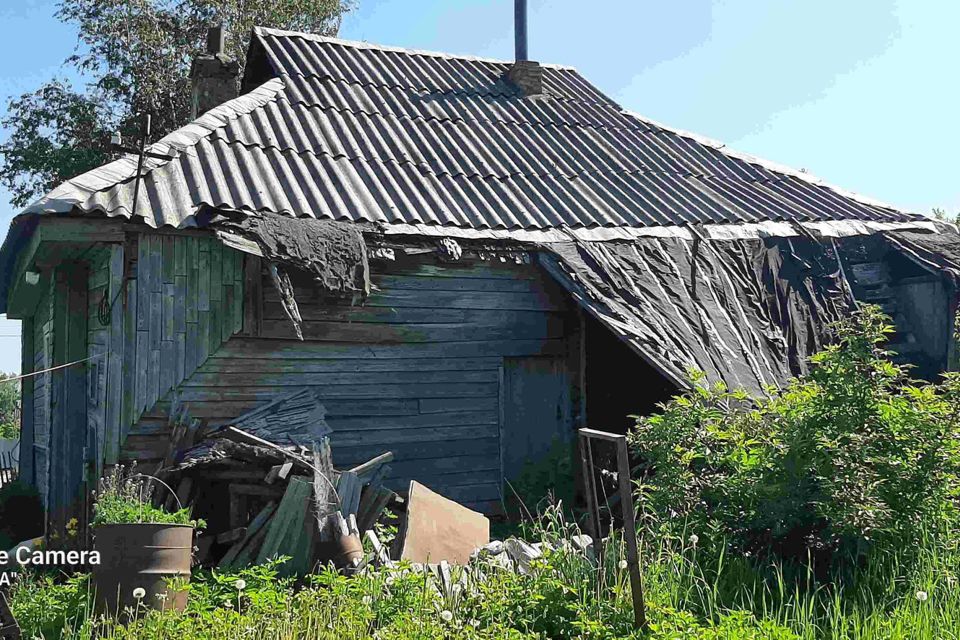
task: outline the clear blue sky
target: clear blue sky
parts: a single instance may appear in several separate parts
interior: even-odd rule
[[[953,0],[641,0],[530,0],[530,54],[536,60],[572,65],[628,109],[670,125],[719,139],[734,148],[799,168],[844,187],[914,211],[927,212],[934,206],[960,212],[960,128],[955,114],[960,102],[957,62],[960,58],[960,3]],[[359,8],[345,20],[340,36],[384,44],[509,59],[513,53],[511,0],[359,0]],[[60,64],[73,50],[76,33],[53,19],[55,0],[5,0],[0,7],[0,101],[31,89],[56,74],[69,75]],[[5,336],[18,333],[18,322],[0,321],[0,370],[19,370],[19,340]],[[13,212],[0,190],[0,227],[5,229]]]

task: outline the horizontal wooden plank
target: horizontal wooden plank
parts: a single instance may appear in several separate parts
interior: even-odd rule
[[[499,368],[502,359],[498,357],[474,358],[451,358],[363,359],[339,359],[331,358],[299,359],[291,362],[281,358],[249,358],[235,359],[224,355],[222,350],[207,361],[200,370],[205,373],[223,372],[221,373],[259,371],[266,373],[300,372],[304,373],[315,372],[327,373],[342,372],[389,372],[486,370]]]
[[[447,439],[437,442],[400,442],[389,444],[363,442],[353,445],[339,443],[334,452],[334,462],[339,466],[347,467],[362,463],[376,455],[390,451],[394,453],[396,460],[419,460],[424,461],[447,456],[460,456],[468,452],[473,455],[492,456],[497,460],[499,455],[499,439],[493,436],[465,439]]]
[[[466,485],[446,485],[440,486],[435,483],[425,482],[424,484],[433,491],[462,504],[468,505],[488,502],[492,504],[500,501],[500,485],[496,482],[489,482]],[[405,495],[409,486],[409,479],[388,479],[386,484],[396,491],[401,492]]]
[[[419,412],[424,414],[439,413],[462,410],[496,410],[500,407],[498,398],[441,398],[437,399],[423,398],[418,400],[419,408]]]
[[[498,385],[494,383],[466,383],[462,384],[434,384],[340,385],[313,387],[321,401],[328,399],[405,398],[485,397],[496,397],[498,390]],[[198,401],[213,402],[247,400],[266,400],[276,396],[276,385],[239,387],[201,387],[187,386],[182,389],[181,400],[187,403]]]
[[[356,400],[328,400],[323,403],[327,416],[396,416],[415,415],[420,413],[419,402],[413,399],[374,399]],[[227,420],[235,418],[254,409],[263,403],[255,401],[225,402],[195,402],[187,404],[189,415],[194,418]],[[145,418],[165,418],[169,414],[170,402],[159,402]],[[476,398],[477,409],[486,409],[491,403],[490,399]]]
[[[373,285],[382,289],[405,289],[431,291],[489,291],[539,293],[544,292],[544,284],[539,280],[519,278],[512,278],[458,277],[456,273],[446,277],[440,277],[412,274],[375,274],[370,278]]]
[[[401,274],[434,277],[470,278],[538,279],[543,277],[543,272],[533,265],[495,262],[486,262],[471,264],[465,262],[449,264],[438,264],[428,263],[412,264],[406,261],[384,263],[376,268],[376,273]]]
[[[480,371],[366,372],[297,372],[267,373],[258,371],[238,372],[196,373],[183,382],[183,387],[218,387],[271,386],[283,387],[292,386],[312,386],[405,384],[469,383],[473,382],[486,383],[494,383],[498,381],[498,371],[489,369]]]
[[[562,338],[566,328],[562,318],[546,314],[535,314],[523,322],[511,323],[504,321],[490,325],[472,323],[386,324],[335,322],[304,320],[300,326],[305,340],[385,344],[440,342],[454,342],[468,340],[537,339]],[[293,325],[288,319],[274,320],[263,318],[261,336],[269,338],[295,338],[296,334]]]
[[[321,304],[298,301],[298,308],[304,320],[315,321],[390,324],[445,324],[470,323],[487,326],[522,325],[532,321],[542,321],[544,315],[561,319],[565,317],[564,311],[533,310],[504,310],[368,306],[365,305]],[[286,314],[277,303],[264,306],[263,318],[269,320],[287,320]]]
[[[447,473],[435,470],[431,465],[423,464],[421,469],[404,475],[394,474],[385,479],[385,484],[395,490],[408,487],[411,480],[415,480],[444,495],[444,491],[456,492],[463,487],[473,487],[479,485],[485,485],[498,486],[499,476],[499,470],[489,469],[471,469]],[[473,499],[487,499],[491,497],[497,497],[499,493],[491,495],[484,493],[482,498],[478,497]]]
[[[169,444],[167,438],[160,438],[148,435],[142,435],[136,436],[132,435],[128,435],[123,445],[121,452],[121,458],[125,460],[134,460],[162,458],[166,455]]]
[[[541,355],[562,355],[566,352],[564,340],[509,340],[387,345],[366,345],[262,339],[234,337],[220,348],[217,356],[239,358],[258,358],[269,357],[287,359],[345,358],[362,359],[401,358],[423,358],[438,357],[442,358]]]
[[[484,410],[475,411],[459,411],[408,416],[337,417],[331,417],[327,419],[328,424],[335,432],[361,431],[434,427],[440,428],[465,424],[474,425],[496,425],[499,421],[498,411]]]
[[[568,308],[565,300],[559,295],[551,295],[545,290],[536,292],[444,291],[434,291],[391,289],[373,292],[364,302],[365,307],[402,307],[455,309],[522,310],[556,311]],[[330,298],[315,287],[295,289],[295,296],[299,304],[321,304],[330,302]],[[264,287],[264,307],[281,304],[276,289]]]
[[[363,445],[369,446],[371,451],[384,448],[389,449],[393,444],[418,442],[429,443],[437,443],[449,440],[459,440],[471,438],[488,438],[497,436],[497,428],[493,425],[462,425],[453,427],[449,427],[414,429],[387,429],[366,431],[346,432],[335,431],[330,435],[331,443],[335,452],[339,446],[345,447]]]
[[[171,433],[171,428],[167,419],[161,418],[151,418],[143,417],[131,426],[128,437],[150,436],[163,435]]]
[[[492,472],[499,473],[499,459],[495,456],[473,455],[454,455],[450,456],[443,456],[428,460],[395,460],[390,463],[391,469],[390,477],[400,478],[407,477],[423,477],[472,472]],[[468,451],[461,451],[462,454],[468,454]],[[493,475],[494,481],[497,475]]]

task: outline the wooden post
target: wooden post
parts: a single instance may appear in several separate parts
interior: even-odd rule
[[[630,577],[635,626],[637,628],[646,628],[645,606],[639,562],[639,553],[637,541],[634,505],[631,489],[631,473],[626,435],[616,434],[589,429],[579,429],[585,485],[587,490],[588,508],[592,505],[596,505],[596,495],[593,480],[593,464],[590,440],[595,439],[613,443],[617,449],[617,481],[622,511],[624,538],[626,543],[628,569]],[[595,507],[596,511],[591,513],[591,520],[599,534],[599,510]],[[596,550],[600,550],[599,541],[595,538]]]
[[[627,560],[630,576],[635,622],[636,628],[646,628],[645,607],[640,569],[634,506],[631,488],[631,473],[626,438],[622,435],[617,441],[618,479],[618,487],[620,492],[624,526],[624,534],[627,550]]]
[[[587,511],[587,527],[588,533],[593,539],[596,544],[596,549],[599,549],[600,526],[598,509],[596,501],[596,492],[593,481],[593,469],[592,452],[588,436],[583,433],[581,428],[578,438],[578,448],[580,453],[583,488]]]

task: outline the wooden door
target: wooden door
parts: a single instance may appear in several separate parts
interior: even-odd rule
[[[53,362],[55,366],[70,365],[52,372],[51,379],[52,388],[51,407],[48,515],[53,532],[61,532],[68,520],[73,517],[82,516],[86,462],[84,456],[88,444],[86,378],[86,363],[80,362],[87,356],[87,268],[80,264],[65,264],[56,268],[53,307]]]
[[[507,480],[516,479],[527,464],[535,463],[548,454],[557,439],[569,443],[572,439],[570,376],[563,357],[510,357],[504,358],[501,388],[501,451],[504,476]]]

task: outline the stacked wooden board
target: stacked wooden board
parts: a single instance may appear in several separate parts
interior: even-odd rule
[[[362,535],[373,527],[396,494],[382,485],[394,454],[385,452],[350,470],[335,470],[322,409],[310,393],[296,392],[266,405],[199,439],[196,423],[184,411],[175,410],[171,415],[173,439],[159,476],[173,489],[164,504],[167,508],[190,507],[194,516],[208,521],[208,527],[198,541],[199,559],[205,565],[231,569],[269,561],[280,556],[289,558],[279,569],[284,576],[303,575],[320,563],[341,558],[340,547],[359,549]],[[301,435],[318,434],[309,447],[303,443],[280,445],[282,430],[273,423],[288,425]],[[351,538],[341,545],[341,538]]]

